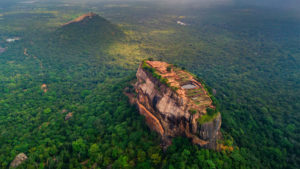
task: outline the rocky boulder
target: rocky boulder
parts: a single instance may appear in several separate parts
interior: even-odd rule
[[[19,153],[21,154],[18,154],[12,162],[11,161],[10,168],[16,168],[17,167],[29,158],[23,153]]]
[[[72,118],[73,116],[73,112],[69,112],[65,117],[65,121],[66,121]]]

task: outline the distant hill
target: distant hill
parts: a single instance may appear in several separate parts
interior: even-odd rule
[[[90,65],[91,63],[99,65],[100,63],[104,63],[112,58],[105,54],[105,50],[109,48],[114,42],[122,40],[124,36],[124,34],[120,28],[116,25],[107,20],[100,16],[94,13],[89,13],[81,16],[64,24],[55,30],[39,40],[34,42],[37,45],[31,45],[28,49],[29,54],[35,55],[43,61],[44,66],[53,68],[56,67],[60,69],[67,69],[70,65],[85,64]]]
[[[121,37],[123,34],[121,30],[118,27],[107,20],[94,13],[89,13],[81,16],[63,25],[63,26],[56,30],[52,39],[57,41],[60,45],[64,45],[64,47],[78,47],[77,45],[83,46],[88,45],[93,45],[109,43]]]

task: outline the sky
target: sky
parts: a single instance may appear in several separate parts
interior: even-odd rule
[[[207,5],[222,4],[226,4],[247,5],[252,5],[265,7],[274,8],[285,8],[290,9],[288,8],[295,9],[299,9],[300,12],[300,0],[0,0],[0,5],[6,3],[27,2],[33,1],[44,2],[46,1],[51,2],[56,1],[61,2],[65,2],[69,3],[74,2],[82,2],[80,3],[89,2],[120,2],[124,3],[129,2],[136,2],[134,1],[141,2],[163,2],[173,4],[181,4],[196,3],[200,5]]]

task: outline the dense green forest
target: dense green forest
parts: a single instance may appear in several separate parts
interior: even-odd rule
[[[299,168],[299,153],[300,67],[300,17],[296,13],[275,9],[250,6],[188,6],[172,5],[166,6],[159,3],[135,2],[124,2],[78,3],[72,4],[51,2],[21,3],[2,1],[0,5],[0,161],[0,168],[8,168],[15,156],[22,152],[28,156],[28,160],[17,168],[194,168]],[[233,151],[215,151],[203,149],[191,144],[187,138],[175,138],[172,145],[165,152],[161,149],[159,136],[148,129],[135,107],[130,105],[127,98],[123,93],[124,89],[135,76],[136,69],[142,60],[150,57],[158,60],[162,60],[183,67],[206,81],[216,92],[215,96],[219,102],[222,116],[222,132],[226,144],[234,147]],[[91,10],[102,16],[94,19],[85,24],[61,25]],[[7,38],[21,38],[13,42],[7,42]],[[67,114],[72,113],[71,119],[65,120]],[[187,25],[177,24],[179,20]]]

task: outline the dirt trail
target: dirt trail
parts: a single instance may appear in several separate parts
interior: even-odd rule
[[[40,70],[43,75],[42,71],[44,67],[43,68],[43,64],[41,60],[37,57],[33,55],[31,55],[28,53],[28,49],[26,48],[24,48],[24,53],[23,54],[28,57],[31,58],[32,58],[38,62],[39,64]],[[42,84],[41,87],[41,91],[42,89],[44,93],[47,93],[48,89],[46,84]]]
[[[43,64],[41,60],[37,57],[33,55],[31,55],[28,53],[28,49],[26,48],[24,48],[24,54],[25,56],[34,58],[35,60],[39,62],[40,68],[43,69]]]

